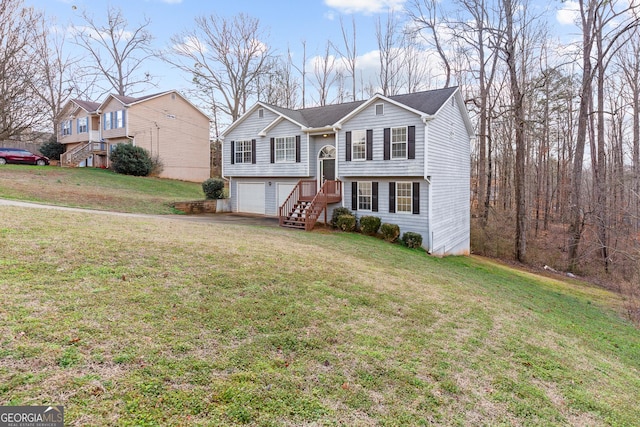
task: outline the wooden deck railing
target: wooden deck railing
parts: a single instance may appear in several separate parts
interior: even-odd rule
[[[325,213],[325,224],[327,221],[327,212],[326,208],[329,203],[335,203],[341,200],[342,186],[342,182],[338,180],[327,180],[315,196],[307,209],[307,214],[305,224],[305,230],[308,231],[313,229],[320,215],[324,211]]]
[[[308,231],[313,228],[323,210],[325,211],[325,223],[326,221],[326,207],[328,203],[335,203],[340,201],[342,196],[342,182],[338,180],[325,181],[320,190],[316,192],[316,180],[300,180],[279,209],[279,220],[281,227],[287,221],[300,202],[310,202],[305,211],[303,217],[299,219],[304,221],[304,229]]]

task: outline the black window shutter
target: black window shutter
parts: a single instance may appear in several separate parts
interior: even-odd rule
[[[415,126],[409,126],[408,129],[408,151],[408,159],[415,159]]]
[[[413,209],[412,213],[415,214],[420,214],[420,183],[418,182],[413,182],[413,202],[412,200]]]
[[[373,130],[370,129],[366,131],[366,160],[373,160]]]
[[[233,141],[230,141],[231,153],[231,164],[235,164],[235,141],[231,140]]]
[[[251,159],[252,164],[255,164],[256,162],[256,140],[254,139],[253,138],[251,142],[252,154],[252,161]]]
[[[352,210],[356,211],[357,209],[358,211],[358,201],[357,186],[358,188],[357,182],[352,182],[352,198],[351,196],[352,202]]]
[[[372,182],[372,211],[374,212],[378,212],[378,182]]]
[[[345,141],[346,139],[345,148],[345,161],[351,161],[352,159],[352,135],[351,131],[347,131],[345,135]]]
[[[272,138],[270,140],[270,163],[275,163],[275,140],[276,139]]]
[[[391,156],[391,129],[389,128],[384,128],[383,140],[384,146],[384,160],[390,160]]]
[[[301,152],[300,154],[301,148],[301,139],[299,135],[298,134],[295,138],[295,144],[296,156],[295,154],[296,161],[297,163],[301,162]]]
[[[391,213],[395,213],[396,209],[395,208],[396,203],[395,198],[396,186],[395,182],[389,182],[389,212]]]

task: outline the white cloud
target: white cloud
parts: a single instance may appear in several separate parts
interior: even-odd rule
[[[576,1],[567,1],[563,3],[563,7],[556,12],[556,18],[558,22],[562,25],[574,25],[579,16],[579,3]]]
[[[198,38],[191,36],[184,38],[183,43],[174,45],[173,48],[175,51],[183,53],[188,55],[194,53],[203,53],[207,51],[206,45],[203,44]]]
[[[181,4],[183,0],[160,0],[164,3],[171,4]]]
[[[325,0],[326,5],[343,13],[358,13],[371,14],[384,12],[388,10],[394,10],[401,9],[406,0]]]

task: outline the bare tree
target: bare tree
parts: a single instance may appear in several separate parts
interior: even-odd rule
[[[294,69],[300,73],[301,90],[302,106],[303,110],[306,106],[306,80],[307,82],[306,74],[307,76],[306,65],[307,60],[306,57],[306,40],[301,42],[303,50],[303,55],[300,67],[296,66],[292,58],[292,55],[290,49],[287,50],[289,61]]]
[[[407,92],[411,93],[425,90],[428,86],[428,78],[430,75],[430,70],[428,66],[427,55],[417,42],[415,33],[411,32],[406,34],[403,40],[403,46],[405,70],[405,76],[406,80],[405,84]]]
[[[623,91],[627,94],[631,108],[632,118],[632,184],[631,188],[636,195],[640,195],[640,30],[635,28],[632,36],[629,41],[620,53],[620,67],[624,77]],[[637,218],[640,218],[640,198],[636,196],[631,199],[634,201],[632,214]],[[636,226],[634,231],[637,231],[639,221],[635,221]]]
[[[0,4],[0,140],[19,136],[24,132],[34,128],[44,127],[47,120],[47,107],[37,95],[41,84],[38,64],[39,60],[37,52],[33,47],[41,34],[37,32],[41,27],[42,15],[31,8],[23,7],[23,0],[3,0]]]
[[[152,56],[151,45],[153,38],[147,27],[150,25],[150,20],[146,19],[136,27],[130,29],[128,22],[119,8],[109,7],[107,12],[106,23],[101,23],[84,11],[81,15],[84,25],[74,27],[75,43],[87,51],[92,61],[86,61],[86,74],[96,78],[97,86],[102,92],[98,97],[112,91],[120,95],[132,95],[148,89],[153,83],[154,78],[149,71],[145,71],[143,67]]]
[[[515,244],[516,259],[524,263],[526,256],[526,245],[527,211],[525,187],[525,111],[523,103],[524,95],[521,80],[521,69],[519,69],[519,61],[516,43],[516,29],[514,23],[518,5],[512,0],[503,0],[506,24],[505,29],[505,41],[504,50],[509,76],[514,123],[516,155],[515,168],[516,227]]]
[[[267,71],[272,57],[271,49],[266,42],[266,36],[257,19],[242,13],[230,19],[214,15],[197,17],[194,28],[171,37],[172,46],[162,55],[165,60],[179,69],[193,76],[193,82],[207,103],[213,104],[233,122],[246,110],[248,101],[257,95],[257,79]]]
[[[412,0],[408,9],[409,15],[416,26],[417,31],[436,51],[442,63],[445,75],[444,87],[449,87],[451,82],[452,69],[441,35],[441,30],[440,26],[442,19],[442,13],[439,0]],[[427,30],[428,36],[424,35],[424,30]]]
[[[78,60],[65,52],[66,33],[50,29],[57,27],[51,22],[43,18],[38,23],[37,31],[39,36],[35,38],[34,47],[39,59],[38,64],[40,69],[37,95],[47,106],[50,114],[49,118],[53,124],[55,136],[57,133],[57,118],[63,106],[73,95],[77,95],[76,87],[72,79],[72,67],[77,66]]]
[[[376,23],[376,36],[378,45],[380,66],[379,75],[379,83],[383,95],[388,96],[398,94],[400,89],[400,75],[403,65],[402,60],[403,58],[401,46],[401,36],[398,30],[399,23],[396,16],[393,11],[389,11],[384,25],[379,17]]]
[[[576,270],[579,254],[578,250],[582,235],[584,222],[582,175],[585,149],[590,123],[592,124],[593,84],[594,78],[599,75],[604,76],[605,64],[613,50],[619,45],[618,40],[624,37],[639,24],[637,13],[640,6],[635,0],[622,5],[622,2],[603,0],[578,0],[580,25],[582,36],[581,52],[582,56],[582,78],[576,140],[576,147],[573,168],[571,202],[571,222],[569,230],[569,270]],[[606,251],[602,251],[602,255],[606,256]],[[596,148],[594,155],[598,156]],[[597,89],[600,90],[600,82]]]
[[[351,79],[352,95],[352,100],[356,102],[356,93],[357,95],[356,83],[357,47],[356,38],[356,27],[355,18],[352,18],[352,29],[351,34],[348,34],[341,16],[340,21],[344,46],[344,50],[341,49],[334,45],[333,46],[336,51],[341,57],[343,61]]]
[[[318,91],[318,104],[321,106],[327,105],[328,101],[329,92],[337,77],[335,70],[336,66],[335,62],[335,58],[331,53],[331,46],[330,42],[327,42],[323,56],[315,58],[313,66],[314,85]]]
[[[265,73],[257,78],[258,94],[258,99],[270,104],[291,109],[297,108],[300,85],[292,70],[293,66],[289,55],[286,59],[272,57],[270,65],[266,70]]]

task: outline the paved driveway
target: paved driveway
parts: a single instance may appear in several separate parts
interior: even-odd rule
[[[278,227],[279,223],[278,218],[247,214],[233,213],[202,214],[194,215],[158,215],[116,212],[57,206],[3,199],[0,198],[0,206],[14,206],[30,208],[62,210],[66,211],[118,216],[131,217],[174,219],[196,222],[203,222],[235,224],[266,226]]]

